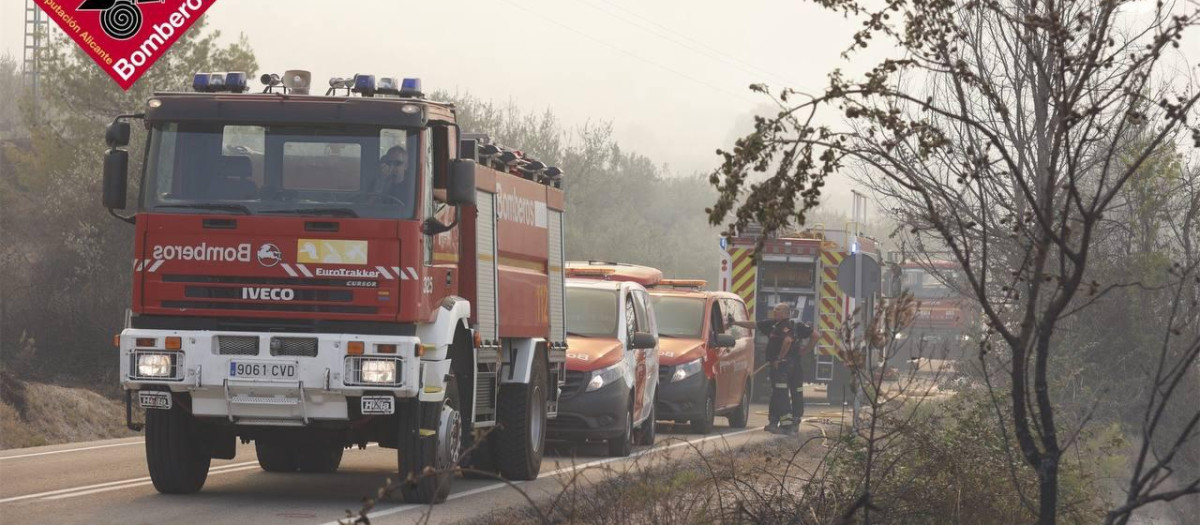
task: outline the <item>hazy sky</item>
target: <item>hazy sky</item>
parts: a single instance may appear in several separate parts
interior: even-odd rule
[[[217,0],[206,14],[210,28],[220,29],[229,39],[246,33],[264,70],[309,69],[320,84],[330,76],[347,76],[359,73],[421,77],[426,90],[455,90],[533,110],[551,109],[568,127],[590,121],[611,121],[623,147],[646,155],[677,173],[707,171],[715,165],[714,149],[727,145],[749,126],[751,114],[765,101],[745,89],[752,82],[786,83],[814,90],[824,85],[824,74],[836,65],[852,25],[804,1],[746,0],[740,2],[597,0],[455,0],[432,2],[293,0],[286,2],[255,0]],[[24,0],[6,0],[0,10],[0,48],[20,59]]]
[[[568,127],[591,121],[612,121],[621,146],[646,155],[677,173],[707,171],[716,165],[715,148],[731,145],[733,139],[748,130],[754,110],[763,108],[764,100],[745,89],[750,83],[787,84],[811,92],[820,90],[830,69],[847,65],[838,57],[856,26],[803,0],[744,0],[736,2],[703,0],[514,0],[411,2],[357,0],[353,2],[234,0],[217,0],[206,16],[210,27],[223,31],[227,40],[246,33],[264,70],[310,69],[318,86],[329,77],[363,73],[422,77],[425,90],[465,91],[484,99],[512,103],[529,110],[551,109]],[[0,49],[20,58],[24,0],[6,0],[0,10]]]

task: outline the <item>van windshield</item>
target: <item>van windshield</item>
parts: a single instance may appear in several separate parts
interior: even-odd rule
[[[141,205],[143,210],[159,212],[323,215],[412,219],[416,209],[416,184],[420,155],[420,130],[354,126],[318,126],[231,124],[204,122],[158,122],[152,126]]]
[[[652,296],[652,302],[658,326],[659,336],[683,338],[700,338],[702,334],[704,315],[705,300],[701,298],[658,296]]]
[[[567,287],[566,292],[566,324],[568,333],[573,336],[615,338],[617,334],[619,303],[617,295],[615,290],[594,289]]]

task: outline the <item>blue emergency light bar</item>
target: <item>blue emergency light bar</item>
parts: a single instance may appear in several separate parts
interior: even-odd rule
[[[422,87],[420,78],[411,78],[389,77],[381,77],[377,79],[375,75],[357,74],[353,80],[353,86],[349,89],[354,93],[358,93],[365,97],[373,97],[377,94],[396,95],[402,97],[423,97]],[[340,79],[331,79],[331,88],[336,88]]]
[[[352,92],[359,93],[366,97],[373,97],[376,90],[376,80],[374,75],[356,74],[354,78],[354,87],[352,88]]]
[[[422,86],[421,80],[418,78],[404,78],[398,94],[403,97],[416,97],[418,98],[423,97]]]
[[[198,73],[194,75],[192,87],[195,91],[207,93],[224,92],[240,93],[245,92],[248,88],[246,74],[243,72],[218,72],[214,73]]]

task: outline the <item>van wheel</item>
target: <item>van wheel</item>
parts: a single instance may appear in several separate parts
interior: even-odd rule
[[[536,355],[534,361],[529,384],[506,384],[500,387],[497,411],[497,422],[502,426],[494,434],[493,457],[503,477],[510,480],[534,480],[540,471],[544,451],[547,426],[547,365],[542,355]]]
[[[458,410],[458,396],[457,383],[452,375],[446,386],[446,396],[441,403],[412,401],[408,403],[400,419],[400,435],[397,448],[402,501],[419,504],[440,503],[449,496],[454,468],[459,464],[461,449],[462,423]],[[433,430],[432,436],[422,430]],[[432,473],[426,471],[427,467],[433,469]]]
[[[199,491],[205,483],[211,462],[207,449],[200,440],[199,423],[177,403],[170,410],[146,409],[146,432],[145,447],[148,466],[152,483],[158,492],[166,494],[187,494]]]
[[[309,473],[333,473],[337,471],[344,454],[344,447],[340,445],[315,445],[313,446],[300,446],[295,449],[296,464],[300,472]]]
[[[649,416],[639,429],[637,436],[637,445],[646,446],[654,446],[656,439],[656,407],[652,405]]]
[[[750,410],[750,400],[752,397],[752,380],[747,380],[741,397],[740,404],[727,416],[730,427],[740,429],[747,427]]]
[[[607,440],[608,451],[608,455],[614,457],[627,457],[632,453],[633,427],[632,429],[634,417],[632,411],[632,405],[627,411],[623,434],[619,437]]]
[[[295,448],[286,444],[273,441],[255,440],[255,447],[259,465],[266,472],[295,472],[298,467],[298,460]]]
[[[715,387],[710,383],[705,402],[705,406],[701,417],[691,420],[691,432],[697,434],[707,434],[711,433],[713,427],[715,416]]]

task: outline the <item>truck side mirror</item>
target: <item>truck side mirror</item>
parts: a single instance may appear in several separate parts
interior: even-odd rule
[[[126,201],[128,170],[128,151],[113,148],[107,151],[105,155],[103,173],[103,194],[102,199],[104,207],[114,210],[123,210],[126,206]],[[126,124],[126,133],[128,133],[128,124]]]
[[[107,145],[111,148],[120,148],[128,145],[130,138],[130,123],[122,121],[114,121],[107,126],[105,134],[105,138]]]
[[[461,159],[451,161],[450,176],[447,186],[446,197],[447,203],[453,206],[474,206],[476,202],[476,173],[474,161]]]
[[[717,334],[715,340],[715,346],[719,348],[730,348],[736,345],[736,339],[733,335],[729,334]]]
[[[657,344],[657,338],[652,334],[645,332],[635,332],[629,346],[632,349],[645,349],[654,348]]]

